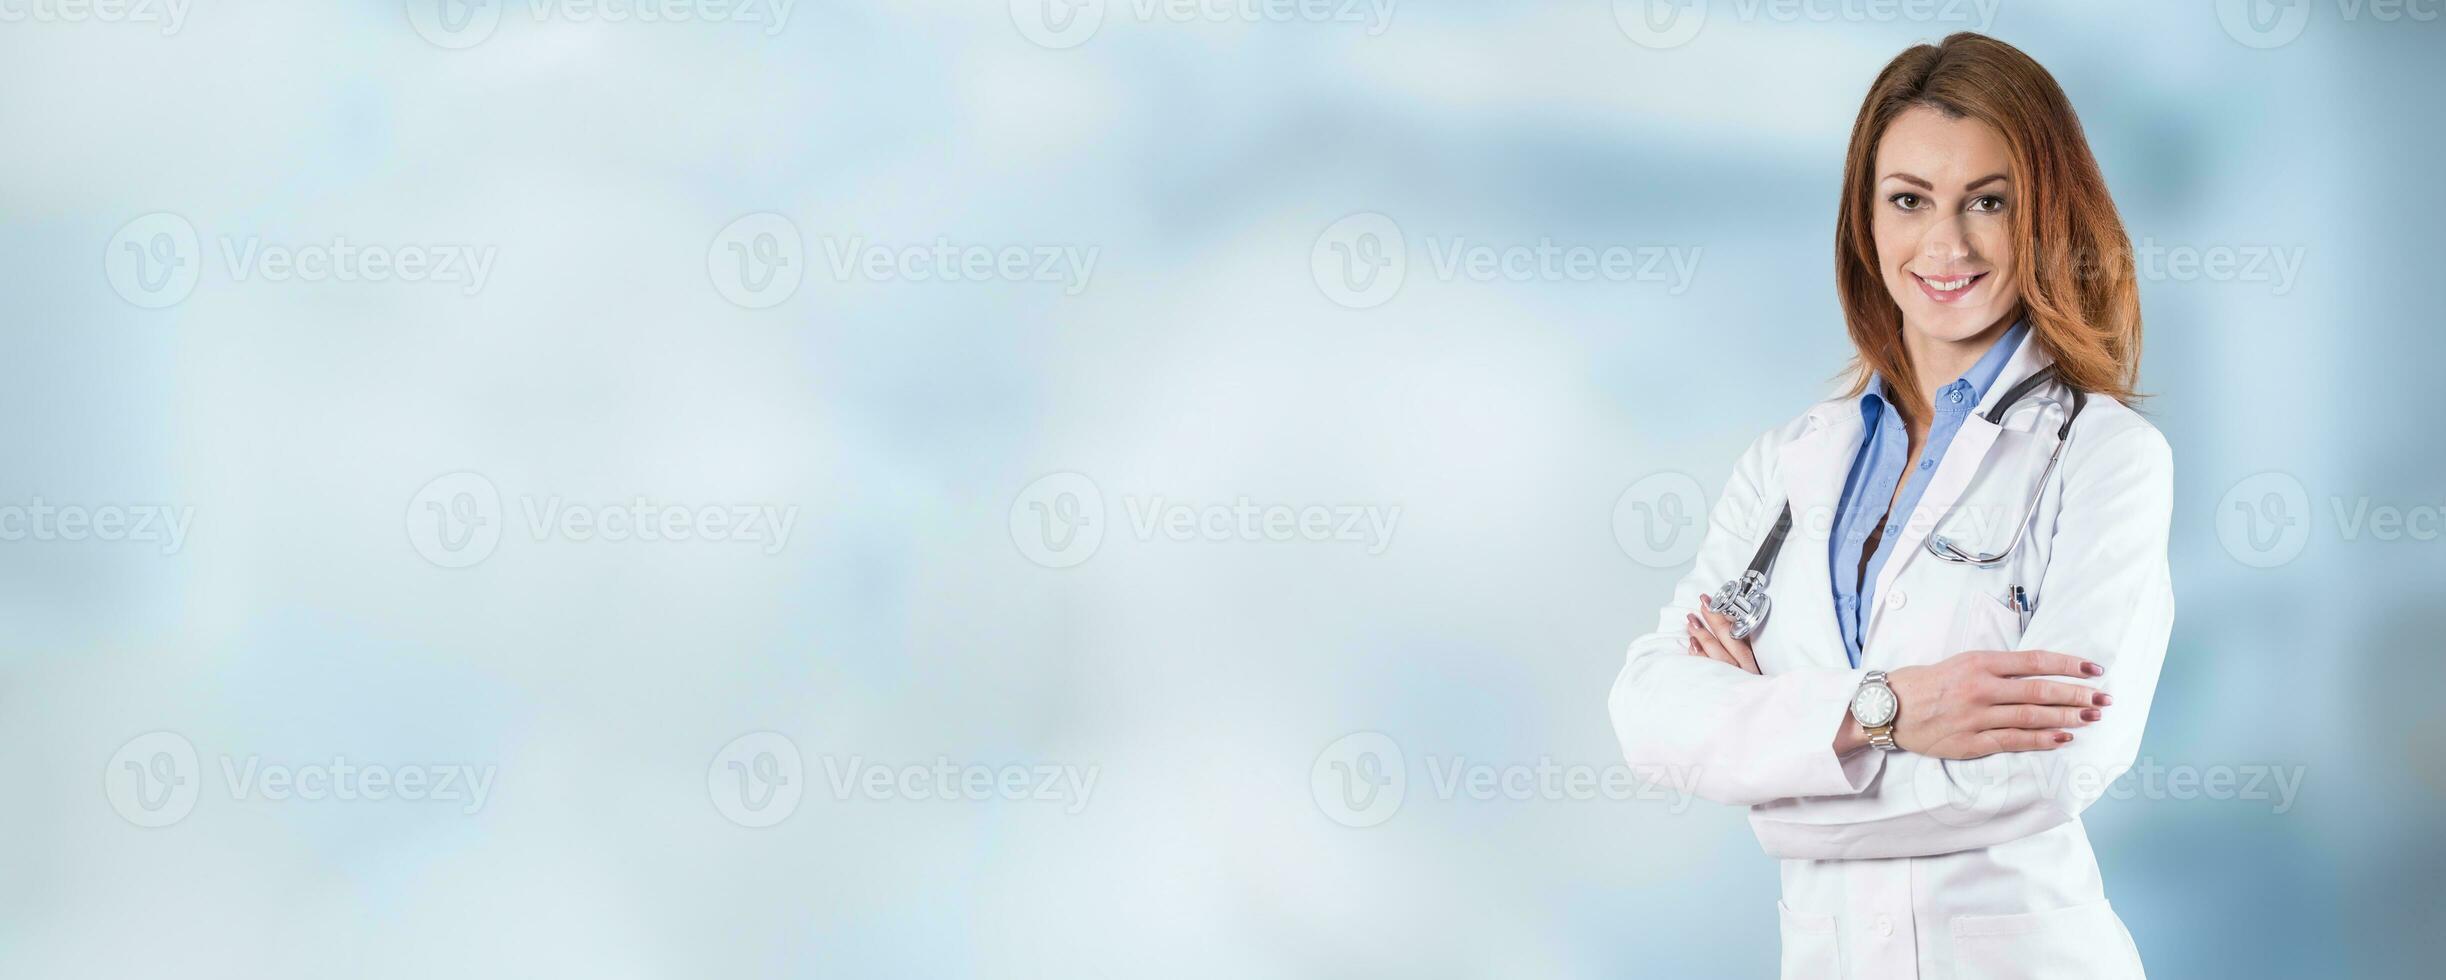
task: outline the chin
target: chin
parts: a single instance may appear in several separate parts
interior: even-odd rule
[[[1907,307],[1903,309],[1906,329],[1919,333],[1931,340],[1947,343],[1958,343],[1972,340],[1991,328],[2005,315],[2003,311],[1928,310],[1914,311]]]

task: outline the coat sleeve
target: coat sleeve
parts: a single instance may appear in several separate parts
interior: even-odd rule
[[[1696,561],[1659,614],[1657,631],[1635,638],[1609,695],[1609,713],[1627,761],[1635,767],[1661,769],[1705,799],[1744,806],[1786,798],[1861,792],[1873,777],[1876,760],[1867,752],[1839,759],[1831,747],[1864,671],[1816,667],[1761,676],[1688,652],[1683,617],[1697,612],[1699,597],[1744,570],[1773,518],[1782,501],[1764,492],[1777,433],[1768,433],[1745,453],[1711,511]]]
[[[1901,751],[1887,753],[1872,786],[1854,795],[1783,799],[1752,807],[1751,823],[1766,852],[1781,858],[1846,859],[1935,855],[1990,846],[2032,835],[2077,818],[2136,758],[2167,647],[2174,610],[2167,555],[2172,496],[2171,450],[2157,431],[2143,423],[2111,434],[2077,461],[2067,453],[2060,511],[2035,613],[2019,647],[2072,653],[2106,668],[2095,684],[2115,698],[2102,720],[2077,730],[2073,743],[2050,751],[2001,753],[1974,760],[1943,760]]]

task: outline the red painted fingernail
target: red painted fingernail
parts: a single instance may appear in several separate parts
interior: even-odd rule
[[[2098,709],[2092,708],[2090,709],[2084,709],[2081,713],[2082,720],[2093,722],[2100,720],[2102,717],[2102,712]]]
[[[2093,698],[2094,703],[2099,706],[2110,706],[2113,702],[2111,695],[2100,693]]]
[[[1711,596],[1702,593],[1700,600],[1702,608],[1712,608],[1711,601]]]
[[[2083,667],[2084,673],[2090,676],[2101,676],[2104,672],[2103,667],[2093,662],[2084,662]]]
[[[2059,744],[2067,743],[2073,740],[2073,736],[2069,733],[2059,732],[2055,736],[2055,741]]]

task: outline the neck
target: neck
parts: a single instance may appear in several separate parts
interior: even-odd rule
[[[1932,403],[1938,390],[1965,374],[2022,315],[2017,309],[1975,335],[1954,341],[1940,340],[1906,323],[1903,332],[1904,345],[1911,359],[1922,404]]]

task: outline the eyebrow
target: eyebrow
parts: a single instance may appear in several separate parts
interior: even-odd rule
[[[1925,179],[1908,173],[1897,172],[1886,175],[1885,180],[1899,180],[1925,190],[1934,190],[1934,185]],[[1965,185],[1965,190],[1975,190],[1990,183],[2008,179],[2008,173],[1998,172],[1981,178]]]

